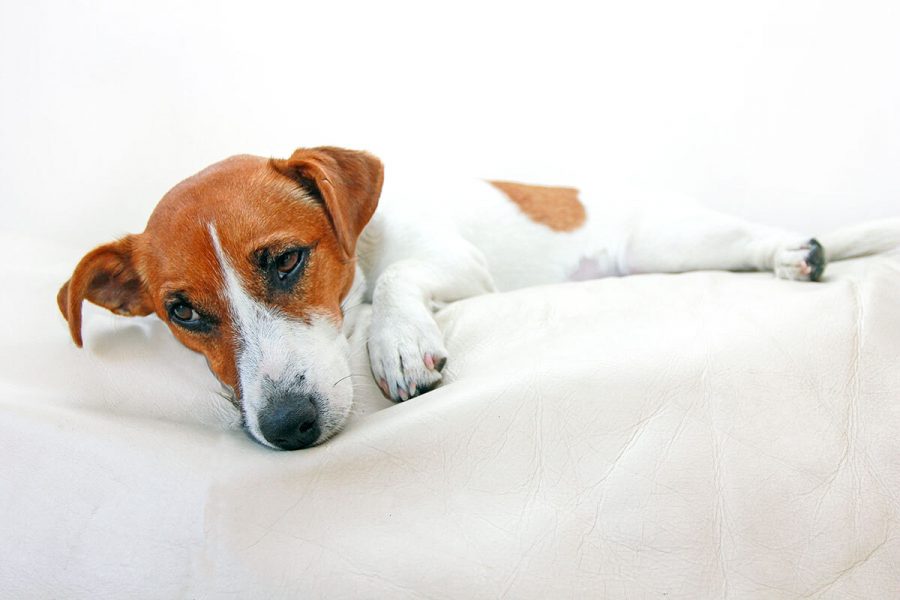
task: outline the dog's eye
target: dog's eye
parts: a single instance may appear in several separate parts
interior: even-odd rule
[[[270,248],[263,248],[255,252],[251,257],[251,261],[256,263],[260,272],[272,293],[285,293],[292,292],[304,272],[312,250],[312,247],[295,246],[287,248],[282,247],[277,250]]]
[[[294,248],[284,251],[277,255],[271,260],[270,267],[273,279],[277,289],[287,290],[293,287],[300,275],[307,261],[309,254],[309,248]]]
[[[283,278],[287,276],[296,269],[300,262],[301,254],[299,249],[295,249],[283,253],[276,257],[275,261],[275,265],[280,277]]]
[[[200,309],[195,309],[192,305],[180,292],[172,295],[167,302],[167,312],[171,323],[193,332],[202,333],[208,333],[214,330],[220,321],[213,315]]]
[[[184,324],[191,324],[199,322],[200,318],[196,310],[192,308],[188,303],[180,302],[170,307],[170,314],[174,320]]]

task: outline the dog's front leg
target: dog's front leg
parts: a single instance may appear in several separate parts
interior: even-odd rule
[[[431,389],[442,380],[441,372],[447,359],[443,336],[432,315],[435,304],[450,302],[472,296],[494,291],[494,284],[482,255],[472,246],[464,252],[455,252],[423,259],[404,259],[391,263],[378,275],[372,295],[373,310],[368,342],[369,355],[374,378],[386,396],[396,401],[403,401]]]

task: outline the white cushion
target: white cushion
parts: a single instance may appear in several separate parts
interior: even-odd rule
[[[399,406],[383,400],[370,380],[362,334],[354,337],[359,415],[346,431],[320,448],[278,453],[254,444],[237,428],[238,412],[222,397],[202,358],[181,347],[156,318],[128,319],[86,309],[84,351],[74,348],[54,299],[78,254],[49,240],[0,239],[3,333],[0,342],[0,531],[0,586],[9,597],[410,597],[749,597],[877,597],[900,586],[900,254],[831,264],[824,284],[778,281],[768,274],[701,273],[641,276],[538,288],[479,297],[451,305],[437,314],[450,354],[443,387]],[[32,260],[35,246],[54,261]]]

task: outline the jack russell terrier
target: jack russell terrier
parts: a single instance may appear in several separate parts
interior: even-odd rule
[[[373,376],[385,395],[401,402],[436,387],[448,357],[442,335],[431,313],[437,305],[480,294],[541,284],[641,273],[672,273],[695,270],[772,271],[779,278],[802,281],[820,280],[826,263],[826,252],[816,239],[746,222],[691,205],[662,203],[565,187],[550,187],[498,181],[462,181],[453,177],[405,192],[390,189],[376,214],[383,183],[383,164],[372,154],[332,147],[299,149],[287,160],[238,155],[215,164],[175,186],[158,204],[144,231],[94,249],[81,260],[56,298],[76,344],[81,347],[82,302],[86,299],[121,315],[158,315],[185,346],[204,355],[241,410],[246,431],[258,442],[276,449],[298,449],[318,444],[337,433],[346,422],[353,400],[344,312],[364,300],[373,303],[368,348]],[[827,257],[833,260],[875,252],[895,243],[885,231],[860,228],[836,237]]]

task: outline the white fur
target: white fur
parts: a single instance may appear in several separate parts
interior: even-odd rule
[[[559,232],[529,219],[511,200],[488,182],[435,177],[425,179],[426,185],[414,185],[414,180],[395,173],[387,178],[379,209],[359,241],[359,259],[368,281],[367,296],[374,305],[368,346],[373,374],[395,401],[414,396],[416,384],[436,384],[442,375],[423,366],[424,354],[446,356],[442,336],[430,313],[434,306],[494,290],[507,290],[533,285],[637,273],[701,270],[768,270],[785,279],[808,279],[810,270],[805,262],[810,236],[746,222],[701,207],[686,198],[618,188],[602,189],[581,188],[580,198],[586,209],[588,220],[573,232]],[[830,253],[832,260],[855,254],[854,247],[868,247],[863,240],[871,231],[865,228],[840,238],[839,255]],[[897,231],[879,234],[879,250],[900,241]]]
[[[225,283],[225,293],[239,341],[237,361],[242,411],[246,428],[257,441],[271,447],[260,430],[258,416],[269,400],[265,395],[266,380],[270,380],[277,389],[313,394],[324,401],[316,403],[321,434],[315,443],[321,442],[338,432],[344,425],[352,405],[352,383],[344,377],[349,374],[349,346],[339,327],[328,317],[314,314],[308,323],[295,320],[259,302],[247,293],[221,244],[214,223],[208,226]]]
[[[413,180],[394,173],[388,177],[377,212],[359,239],[357,276],[344,306],[352,306],[365,299],[373,303],[368,349],[373,376],[388,396],[403,401],[440,382],[442,375],[435,365],[447,356],[442,334],[431,315],[436,306],[480,294],[548,283],[649,272],[678,272],[704,269],[773,271],[785,279],[808,279],[809,269],[805,262],[810,236],[750,223],[702,208],[685,198],[629,190],[581,188],[580,198],[586,209],[588,221],[572,232],[559,232],[529,219],[513,202],[488,182],[426,177],[427,185],[414,185]],[[296,322],[248,296],[223,251],[214,226],[209,228],[226,279],[226,292],[242,342],[238,362],[246,426],[252,435],[264,444],[256,416],[264,404],[261,382],[268,377],[290,386],[303,375],[303,385],[312,386],[327,405],[317,407],[322,418],[320,442],[341,429],[352,404],[352,386],[346,378],[350,351],[345,337],[329,319],[315,316],[309,324]],[[841,237],[835,260],[856,253],[869,229],[863,229]],[[899,236],[881,232],[879,250],[899,241]]]

